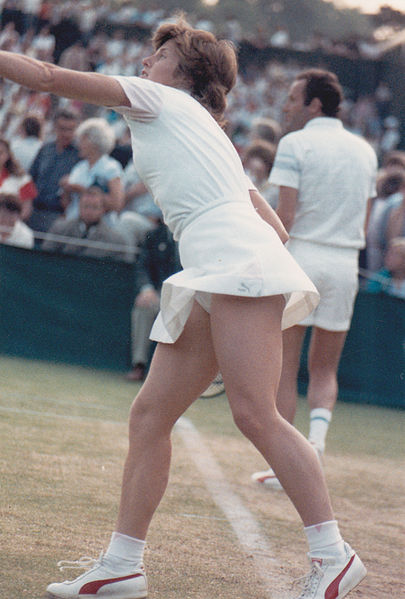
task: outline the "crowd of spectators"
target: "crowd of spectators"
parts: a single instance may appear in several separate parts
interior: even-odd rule
[[[128,129],[122,117],[113,111],[30,91],[3,80],[0,84],[0,233],[2,242],[31,247],[33,242],[27,242],[27,228],[35,238],[35,248],[134,261],[147,232],[157,226],[160,216],[132,163]],[[111,12],[109,2],[87,0],[60,2],[32,0],[4,0],[0,33],[0,48],[17,52],[79,70],[92,70],[107,74],[140,75],[142,58],[151,52],[148,31],[168,15],[151,3],[142,11],[125,2],[118,11]],[[363,262],[364,272],[378,273],[387,267],[384,257],[392,243],[405,235],[405,155],[397,150],[400,140],[400,122],[391,112],[392,90],[382,81],[373,93],[351,99],[349,94],[342,108],[341,118],[348,129],[365,137],[376,149],[381,165],[378,187],[379,194],[373,206]],[[277,144],[282,132],[282,106],[291,82],[304,66],[290,61],[271,60],[260,68],[254,65],[244,74],[240,74],[237,84],[230,94],[227,112],[227,131],[244,160],[246,169],[270,205],[276,206],[278,191],[267,183]],[[238,42],[242,34],[237,21],[229,20],[225,34]],[[269,42],[278,47],[290,44],[288,33],[279,29]],[[311,50],[318,44],[326,48],[325,40],[308,40]],[[57,242],[58,235],[75,237],[77,241]],[[199,27],[214,28],[211,22],[200,22]],[[99,26],[101,22],[111,24],[111,32]],[[100,244],[109,243],[113,249],[108,253]],[[340,52],[330,43],[328,51]],[[78,250],[77,238],[86,250]],[[134,28],[128,37],[128,27]],[[100,197],[104,206],[100,211]]]

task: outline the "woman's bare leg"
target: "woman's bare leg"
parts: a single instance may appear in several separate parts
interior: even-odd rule
[[[303,342],[305,337],[306,327],[300,326],[293,326],[283,332],[282,336],[283,344],[283,361],[279,386],[277,396],[277,407],[281,415],[289,422],[293,424],[296,411],[298,391],[297,388],[297,381],[299,369]]]
[[[211,308],[211,330],[216,356],[236,424],[257,448],[273,469],[306,526],[333,520],[332,510],[323,474],[315,452],[306,439],[277,412],[276,400],[282,361],[282,337],[280,323],[285,300],[280,296],[257,298],[245,298],[221,295],[214,295]]]
[[[165,491],[168,481],[171,453],[171,431],[176,421],[211,382],[218,370],[212,346],[210,329],[209,316],[196,302],[182,334],[174,345],[158,344],[146,380],[135,400],[131,409],[129,428],[129,448],[124,470],[121,499],[116,531],[140,539],[144,539],[151,519]]]

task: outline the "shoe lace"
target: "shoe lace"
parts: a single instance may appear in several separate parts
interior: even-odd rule
[[[295,599],[309,599],[314,596],[314,592],[316,591],[320,579],[323,575],[322,569],[317,562],[313,562],[311,569],[307,574],[293,581],[293,587],[299,586],[301,589],[301,594]]]
[[[62,572],[69,569],[90,569],[97,563],[101,560],[103,554],[101,553],[99,558],[97,559],[87,556],[82,556],[80,559],[71,561],[67,560],[62,560],[57,563],[58,568]]]

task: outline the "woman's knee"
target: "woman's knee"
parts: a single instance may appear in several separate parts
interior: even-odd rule
[[[246,401],[239,401],[231,405],[232,412],[234,421],[239,430],[248,438],[252,440],[261,435],[264,430],[269,431],[275,423],[278,416],[277,412],[272,403],[257,405],[257,403],[248,400]]]
[[[150,435],[157,434],[162,434],[166,431],[169,432],[173,426],[169,418],[165,418],[165,413],[160,404],[160,408],[154,400],[148,397],[141,391],[135,399],[130,409],[129,422],[129,426],[130,438],[134,435],[138,436],[142,433]]]

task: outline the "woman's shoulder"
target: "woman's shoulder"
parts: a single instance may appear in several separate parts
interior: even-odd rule
[[[130,119],[142,121],[147,121],[155,118],[159,115],[164,103],[165,91],[165,87],[159,84],[137,76],[114,76],[121,86],[130,103],[130,106],[122,106],[114,107],[115,110]]]
[[[163,109],[178,110],[185,104],[189,107],[195,105],[202,108],[198,101],[193,98],[187,90],[176,88],[135,76],[115,76],[115,78],[121,85],[131,104],[131,107],[115,107],[113,108],[128,118],[140,121],[149,121],[158,117],[161,113]]]

